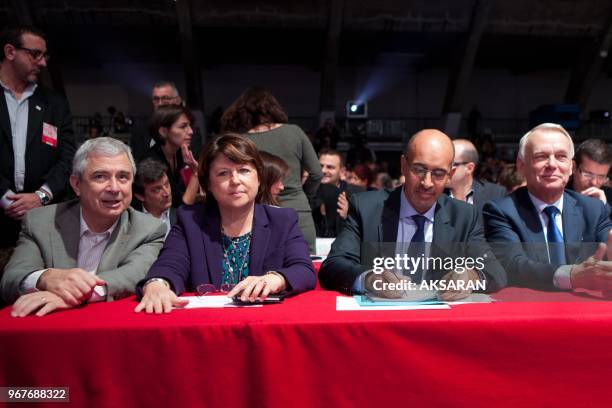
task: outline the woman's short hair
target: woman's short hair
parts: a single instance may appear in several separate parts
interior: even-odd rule
[[[169,128],[179,119],[181,115],[185,115],[189,119],[190,124],[194,124],[194,117],[190,110],[183,106],[182,105],[170,105],[165,105],[161,106],[154,111],[150,127],[150,135],[159,145],[164,145],[166,140],[162,138],[158,130],[163,127]]]
[[[119,140],[109,137],[97,137],[99,138],[90,139],[83,143],[76,152],[73,160],[72,175],[81,181],[88,164],[88,158],[92,156],[114,157],[123,154],[127,154],[132,170],[132,175],[136,174],[136,165],[130,149],[126,144]]]
[[[262,197],[262,183],[264,171],[264,165],[259,151],[254,143],[249,139],[240,135],[231,133],[227,133],[215,138],[206,144],[200,156],[198,170],[198,178],[201,186],[205,193],[205,200],[208,202],[214,202],[214,198],[210,191],[209,184],[209,176],[211,165],[222,154],[231,161],[238,164],[251,164],[256,170],[260,185],[255,201],[260,204]]]
[[[279,123],[283,124],[288,122],[288,117],[283,108],[270,90],[262,87],[252,87],[245,90],[226,110],[222,116],[221,121],[221,132],[230,132],[245,133],[256,126],[263,124]]]
[[[262,198],[261,203],[279,206],[280,204],[276,198],[271,194],[271,189],[274,184],[285,179],[289,172],[289,167],[283,159],[273,154],[261,150],[260,154],[263,161],[263,177],[260,181],[262,188]]]
[[[524,176],[518,172],[515,164],[506,164],[501,171],[498,180],[499,184],[506,188],[506,191],[509,193],[513,191],[518,187],[522,185],[525,181]]]
[[[364,164],[360,163],[360,164],[355,165],[352,170],[353,173],[362,180],[366,180],[367,186],[370,186],[374,180],[374,175],[368,166]]]

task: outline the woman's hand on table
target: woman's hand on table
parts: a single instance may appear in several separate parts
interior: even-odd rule
[[[269,272],[261,276],[249,276],[240,282],[228,293],[227,297],[233,297],[240,294],[240,299],[244,302],[249,301],[253,302],[259,299],[264,300],[269,295],[279,293],[286,289],[287,285],[286,279],[282,274],[275,272]]]
[[[189,300],[180,298],[170,289],[166,283],[159,281],[147,283],[143,290],[143,296],[140,302],[133,311],[138,312],[143,310],[147,313],[153,313],[157,314],[166,313],[170,313],[173,307],[185,307],[189,302]]]

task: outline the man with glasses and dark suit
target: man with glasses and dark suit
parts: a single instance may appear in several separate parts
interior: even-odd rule
[[[603,202],[612,205],[612,188],[605,186],[609,179],[609,174],[612,163],[612,150],[603,140],[597,139],[587,139],[579,145],[576,151],[576,155],[574,159],[574,169],[572,179],[570,185],[573,190],[582,194],[598,199]]]
[[[377,275],[367,263],[366,256],[361,247],[373,243],[432,243],[438,246],[444,244],[470,243],[481,248],[486,247],[481,223],[473,206],[451,198],[443,194],[445,186],[455,170],[452,166],[454,155],[453,145],[449,137],[438,130],[425,129],[412,136],[401,158],[401,169],[406,181],[404,185],[391,192],[384,190],[361,193],[351,196],[347,221],[331,248],[330,254],[322,265],[319,276],[322,287],[351,294],[355,293],[370,292],[383,297],[398,297],[402,295],[393,290],[378,290],[376,281],[399,282],[399,278],[388,270]],[[484,270],[469,269],[459,275],[453,272],[442,278],[469,281],[486,281],[486,290],[495,290],[505,286],[506,279],[504,271],[491,254],[487,260]],[[443,300],[455,300],[469,295],[469,291],[449,290],[442,294]]]
[[[66,99],[37,83],[38,75],[46,66],[49,58],[44,34],[36,28],[24,26],[6,26],[0,34],[0,82],[3,92],[0,102],[0,232],[0,248],[5,249],[15,246],[19,232],[21,220],[25,214],[34,208],[61,200],[67,188],[75,147],[71,113]]]

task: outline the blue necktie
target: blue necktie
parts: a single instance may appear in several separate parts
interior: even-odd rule
[[[411,240],[411,244],[413,242],[424,242],[424,232],[425,234],[424,227],[425,223],[428,219],[424,216],[416,214],[411,217],[415,223],[417,227],[417,229]]]
[[[427,218],[424,216],[416,214],[411,217],[416,224],[417,228],[411,240],[411,244],[409,249],[408,254],[411,258],[422,258],[425,248],[424,241],[425,243],[425,228],[424,228]],[[424,272],[423,268],[416,268],[415,273],[410,275],[412,282],[417,283],[421,282],[424,276]]]
[[[565,264],[565,252],[563,236],[561,234],[555,222],[555,216],[560,213],[559,209],[554,206],[547,206],[544,210],[548,217],[547,236],[550,258],[550,262],[553,264]]]

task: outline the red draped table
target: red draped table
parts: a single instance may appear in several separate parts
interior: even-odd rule
[[[609,406],[612,402],[612,303],[567,293],[549,293],[507,288],[494,297],[504,300],[530,297],[532,301],[457,305],[448,310],[336,312],[336,293],[318,290],[285,300],[284,304],[253,308],[175,310],[169,315],[134,314],[134,298],[111,303],[100,303],[43,317],[10,318],[10,308],[0,309],[0,386],[69,386],[71,405],[97,407],[138,406],[144,407],[241,406],[267,407],[356,406],[518,406]]]

